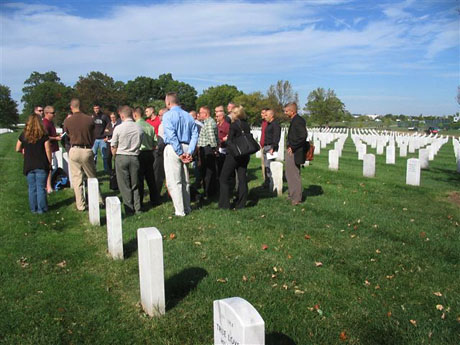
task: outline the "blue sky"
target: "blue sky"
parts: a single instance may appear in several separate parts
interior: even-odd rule
[[[10,2],[2,0],[0,6],[1,38],[1,83],[10,87],[14,98],[19,102],[24,80],[34,71],[45,72],[54,69],[66,85],[74,85],[80,75],[85,75],[91,71],[100,71],[125,82],[141,75],[155,77],[163,73],[172,73],[174,78],[192,84],[200,92],[208,87],[226,83],[235,85],[245,92],[264,91],[278,80],[289,80],[299,95],[301,106],[305,104],[309,92],[318,87],[333,88],[351,113],[375,114],[448,115],[459,111],[456,95],[460,77],[460,39],[459,2],[455,0],[407,0],[373,1],[355,0],[253,1],[123,1],[95,0]]]

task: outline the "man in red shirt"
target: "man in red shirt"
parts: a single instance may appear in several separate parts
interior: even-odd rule
[[[46,106],[44,109],[43,125],[48,134],[50,142],[51,152],[52,150],[52,170],[48,173],[47,188],[47,192],[50,193],[53,191],[51,184],[51,174],[53,170],[57,169],[58,166],[56,157],[55,152],[59,150],[58,142],[62,138],[56,133],[56,129],[54,125],[53,121],[55,114],[54,107],[50,106]]]
[[[265,131],[268,124],[268,123],[265,118],[265,114],[268,109],[269,108],[263,108],[261,111],[261,116],[262,120],[261,127],[261,136],[260,143],[261,151],[260,149],[261,155],[261,164],[263,180],[265,181],[265,170],[264,157],[263,150],[265,138]]]
[[[155,115],[155,110],[153,106],[150,106],[145,109],[146,122],[153,126],[155,131],[155,134],[158,135],[158,129],[160,125],[161,121],[158,115],[156,113]]]

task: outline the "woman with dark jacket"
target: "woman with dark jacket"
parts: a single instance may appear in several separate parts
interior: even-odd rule
[[[232,193],[231,189],[234,172],[236,170],[238,178],[238,196],[235,203],[235,208],[238,209],[244,208],[248,197],[247,171],[247,167],[250,159],[250,155],[234,157],[228,149],[220,177],[220,185],[219,208],[228,209],[230,208],[230,200]],[[246,114],[242,106],[239,106],[232,109],[231,114],[231,123],[226,145],[231,145],[232,141],[237,137],[241,136],[243,131],[246,133],[250,133],[250,128],[246,120]]]
[[[45,213],[48,209],[46,188],[48,173],[51,167],[51,155],[52,157],[50,142],[47,134],[43,126],[42,121],[37,114],[30,115],[24,130],[21,134],[16,145],[16,151],[24,154],[24,161],[23,172],[27,177],[29,197],[29,204],[31,212],[36,213]]]

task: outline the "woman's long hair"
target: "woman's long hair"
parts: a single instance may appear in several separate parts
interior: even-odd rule
[[[29,116],[29,117],[24,130],[24,135],[27,141],[28,142],[33,144],[37,142],[42,137],[47,134],[42,123],[42,121],[38,115],[34,114],[33,114]]]

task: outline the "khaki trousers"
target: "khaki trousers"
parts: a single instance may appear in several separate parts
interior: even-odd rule
[[[76,147],[72,147],[69,152],[70,170],[72,183],[75,195],[77,209],[81,211],[85,210],[86,205],[83,188],[83,172],[87,178],[96,178],[96,168],[94,162],[94,155],[91,148],[88,149]]]
[[[289,198],[294,202],[302,202],[302,186],[300,172],[300,165],[295,164],[294,154],[290,154],[286,149],[285,156],[285,164],[286,178],[288,185],[288,194]]]
[[[187,165],[183,163],[171,145],[166,145],[164,152],[164,167],[167,187],[174,205],[176,216],[184,216],[191,212],[190,199],[190,185]],[[182,144],[183,151],[187,153],[188,145]]]

